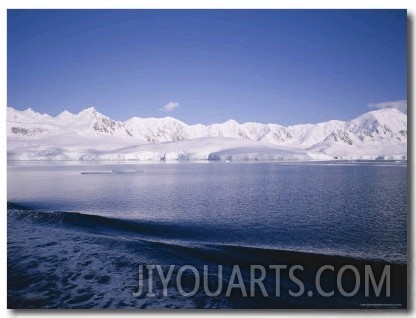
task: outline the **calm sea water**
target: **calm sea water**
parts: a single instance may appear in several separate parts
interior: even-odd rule
[[[173,262],[204,263],[199,253],[209,246],[304,252],[322,255],[336,255],[368,260],[378,260],[402,264],[406,263],[407,235],[407,165],[402,163],[214,163],[148,164],[9,162],[8,169],[8,249],[9,273],[19,273],[9,275],[9,303],[13,307],[17,303],[29,308],[73,308],[125,308],[137,307],[137,300],[131,299],[131,292],[136,283],[133,273],[138,263],[169,264]],[[189,307],[228,307],[223,303],[196,305],[185,299],[178,305],[177,300],[163,298],[143,306],[161,308],[172,306]],[[169,249],[169,245],[190,248],[192,253]],[[94,286],[91,282],[99,282],[100,292],[93,292]],[[70,275],[67,268],[79,269]]]

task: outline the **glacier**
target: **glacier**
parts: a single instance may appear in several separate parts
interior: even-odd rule
[[[102,114],[92,107],[75,114],[65,111],[55,117],[29,109],[22,111],[7,106],[7,160],[99,160],[122,161],[126,160],[143,161],[194,161],[217,160],[249,161],[254,160],[302,161],[315,160],[407,160],[407,115],[395,109],[382,109],[371,111],[349,121],[333,120],[315,124],[303,124],[288,126],[250,122],[241,124],[234,120],[218,124],[205,125],[201,124],[189,125],[172,117],[156,118],[146,118],[134,117],[126,121],[116,121]]]

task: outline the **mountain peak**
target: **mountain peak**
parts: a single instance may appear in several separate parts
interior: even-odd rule
[[[33,114],[42,115],[46,115],[44,114],[38,113],[33,110],[33,109],[29,107],[30,108],[28,108],[22,112],[29,115],[35,115]]]
[[[230,119],[225,122],[224,123],[224,124],[231,125],[239,125],[239,124],[236,120],[232,119]]]
[[[51,117],[50,115],[43,113],[39,113],[35,111],[31,108],[30,107],[25,110],[21,111],[17,110],[12,107],[7,107],[7,109],[8,113],[18,115],[20,114],[28,118],[42,120],[47,119],[48,121]]]
[[[61,117],[71,116],[75,115],[67,110],[65,110],[61,112],[57,117]]]
[[[89,107],[79,112],[79,114],[84,113],[96,113],[98,112],[95,108],[91,106],[92,107]]]

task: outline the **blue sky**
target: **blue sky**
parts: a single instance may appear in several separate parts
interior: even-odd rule
[[[369,104],[388,105],[379,103],[407,99],[407,18],[405,10],[146,10],[8,10],[8,105],[22,110],[30,107],[37,111],[55,115],[66,109],[75,113],[89,106],[117,120],[125,120],[133,116],[146,117],[172,116],[190,124],[222,122],[232,118],[240,122],[253,121],[286,125],[309,122],[313,123],[334,119],[348,120],[370,110]]]

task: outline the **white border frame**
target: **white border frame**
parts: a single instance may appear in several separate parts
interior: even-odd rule
[[[134,1],[130,0],[62,0],[58,1],[42,0],[2,0],[0,4],[0,69],[4,71],[0,79],[0,96],[3,96],[3,105],[0,109],[0,164],[3,177],[0,182],[1,221],[1,249],[2,255],[0,263],[1,272],[0,281],[3,292],[0,297],[2,317],[58,317],[62,316],[69,317],[109,316],[114,317],[137,315],[141,317],[161,317],[167,315],[216,317],[225,315],[230,317],[249,316],[284,317],[307,316],[319,317],[323,316],[340,317],[365,316],[416,316],[414,312],[415,300],[414,279],[409,282],[409,290],[408,311],[397,312],[388,310],[320,311],[261,310],[239,311],[151,311],[78,311],[74,310],[60,311],[23,311],[7,310],[7,215],[6,198],[7,194],[6,119],[7,93],[7,9],[39,9],[43,8],[68,9],[106,9],[110,8],[127,9],[227,9],[231,8],[254,9],[376,9],[407,9],[412,28],[414,29],[416,11],[415,7],[416,1],[412,0],[379,1],[363,0],[338,1],[318,0],[311,1],[303,0],[280,1],[262,0],[167,0],[151,0],[147,1],[139,0]],[[409,188],[409,198],[415,198],[415,191],[413,183],[413,142],[415,138],[415,129],[413,128],[408,139],[409,157],[408,166],[410,187]],[[415,222],[414,215],[408,224],[409,246],[409,260],[408,265],[413,274],[409,276],[409,279],[414,278],[414,269],[413,262],[414,249],[412,228],[413,230]],[[414,63],[409,63],[408,68],[408,107],[412,107],[413,93],[415,86],[411,77],[414,73]],[[410,48],[409,52],[413,53],[414,30],[408,35]],[[413,111],[409,111],[408,126],[412,126],[413,120]],[[409,210],[411,215],[413,211]]]

